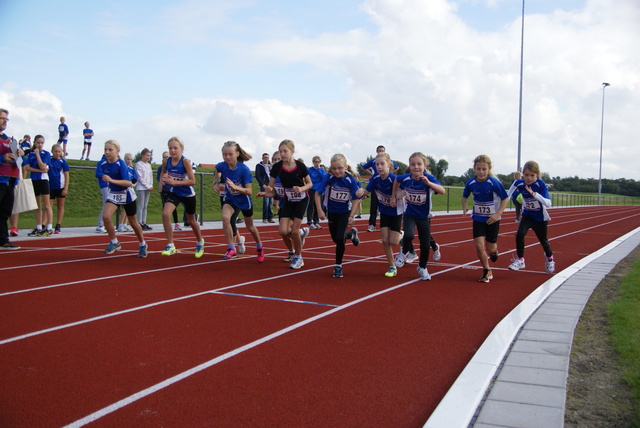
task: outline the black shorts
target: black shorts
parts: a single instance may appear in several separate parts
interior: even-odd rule
[[[93,142],[89,142],[85,141],[84,144],[86,146],[87,146],[91,147],[92,143]]]
[[[243,217],[247,218],[248,217],[253,217],[253,206],[246,210],[238,208],[232,201],[225,200],[220,202],[222,206],[226,205],[230,205],[233,208],[235,213],[237,214],[237,212],[241,211],[243,215]]]
[[[50,198],[51,200],[55,200],[57,198],[65,198],[65,197],[62,193],[64,189],[50,189]]]
[[[34,193],[36,197],[42,195],[49,195],[50,193],[49,181],[47,180],[32,180],[33,187],[34,189]]]
[[[380,228],[386,227],[393,231],[400,233],[402,224],[402,215],[396,215],[394,216],[380,213]]]
[[[473,238],[481,237],[485,237],[485,240],[490,243],[496,243],[498,238],[500,221],[496,222],[490,225],[484,222],[480,222],[473,220]]]
[[[194,215],[196,211],[196,197],[194,196],[181,197],[172,192],[169,192],[165,200],[165,203],[170,203],[177,207],[182,203],[184,205],[186,214],[189,215]]]
[[[119,208],[119,207],[123,207],[127,217],[131,217],[136,215],[137,213],[137,201],[135,200],[131,202],[126,204],[115,204],[115,203],[111,201],[107,201],[107,203],[110,203],[114,205]]]
[[[306,214],[307,207],[309,202],[309,197],[302,200],[295,202],[287,201],[280,209],[279,214],[279,218],[290,218],[292,221],[296,218],[303,219]]]

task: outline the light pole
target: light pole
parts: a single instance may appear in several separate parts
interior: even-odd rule
[[[523,57],[524,35],[525,6],[525,0],[522,0],[522,8],[521,31],[520,61],[520,72],[519,95],[519,106],[518,129],[518,143],[517,154],[517,166],[516,171],[520,171],[521,165],[521,141],[522,119],[522,103],[523,81]]]
[[[605,90],[607,86],[610,86],[610,84],[606,82],[602,82],[602,99],[601,120],[601,124],[600,147],[599,171],[598,194],[598,205],[601,205],[602,191],[602,163],[603,141],[603,132],[604,116],[604,112]]]

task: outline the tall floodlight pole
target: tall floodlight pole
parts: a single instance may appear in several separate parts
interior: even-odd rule
[[[524,35],[525,7],[525,0],[523,0],[522,3],[521,35],[520,63],[520,72],[519,95],[519,107],[518,130],[518,137],[517,160],[517,166],[516,171],[520,171],[521,167],[521,141],[522,119],[522,104],[523,82],[523,57]]]
[[[600,147],[599,171],[598,192],[598,205],[601,205],[602,189],[602,165],[603,143],[603,132],[604,116],[605,94],[605,88],[611,84],[604,82],[602,84],[602,99],[601,120],[601,124]]]

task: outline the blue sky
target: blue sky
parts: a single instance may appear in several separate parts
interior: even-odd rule
[[[148,146],[158,155],[173,134],[185,139],[185,155],[200,163],[219,162],[222,142],[235,139],[259,160],[262,151],[272,153],[283,138],[295,140],[298,155],[307,160],[317,153],[327,162],[332,153],[343,152],[353,164],[364,160],[382,143],[394,158],[405,161],[414,150],[449,160],[449,174],[463,174],[478,153],[491,155],[496,173],[510,173],[516,166],[521,1],[509,0],[378,0],[313,2],[236,0],[58,2],[9,0],[0,5],[1,51],[4,62],[0,91],[0,105],[11,110],[9,134],[42,134],[53,144],[59,116],[65,115],[71,130],[70,157],[80,158],[82,122],[89,120],[96,133],[95,159],[105,139],[117,138],[125,151],[136,153]],[[523,160],[536,159],[551,176],[597,177],[602,83],[607,80],[603,177],[640,179],[634,160],[640,158],[635,117],[640,109],[640,62],[635,48],[640,40],[640,4],[635,0],[527,0],[525,24],[525,72],[523,106]]]

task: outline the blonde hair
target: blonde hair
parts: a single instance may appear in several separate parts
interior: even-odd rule
[[[177,136],[173,136],[168,140],[167,145],[173,141],[175,141],[178,143],[182,150],[184,150],[184,144],[182,140],[178,137]]]
[[[292,153],[295,152],[295,147],[294,142],[288,139],[284,139],[278,146],[279,150],[282,146],[286,146]]]
[[[61,145],[56,143],[56,144],[53,145],[51,150],[52,152],[56,150],[57,149],[58,149],[62,150],[62,146]]]
[[[425,166],[425,170],[427,170],[430,165],[430,162],[426,155],[425,155],[421,152],[414,152],[409,158],[409,164],[411,160],[411,159],[415,157],[418,157],[422,159]]]
[[[333,155],[330,160],[331,163],[336,162],[342,162],[345,166],[345,170],[351,174],[354,175],[353,173],[353,169],[351,167],[348,163],[346,156],[340,153]]]
[[[105,146],[110,145],[114,146],[119,153],[120,149],[120,145],[117,140],[111,139],[109,140],[107,140],[104,144]]]
[[[481,154],[476,157],[473,162],[474,166],[474,168],[477,163],[485,163],[488,165],[489,169],[489,175],[493,177],[495,177],[495,176],[492,171],[492,162],[489,156],[484,154]]]
[[[540,169],[538,163],[534,161],[529,161],[524,164],[524,165],[522,169],[523,173],[526,169],[527,170],[535,174],[539,179],[540,175]]]
[[[253,157],[243,149],[240,146],[237,142],[233,141],[228,141],[223,144],[223,148],[228,147],[230,147],[234,149],[238,154],[238,159],[244,162],[245,161],[249,160]]]

